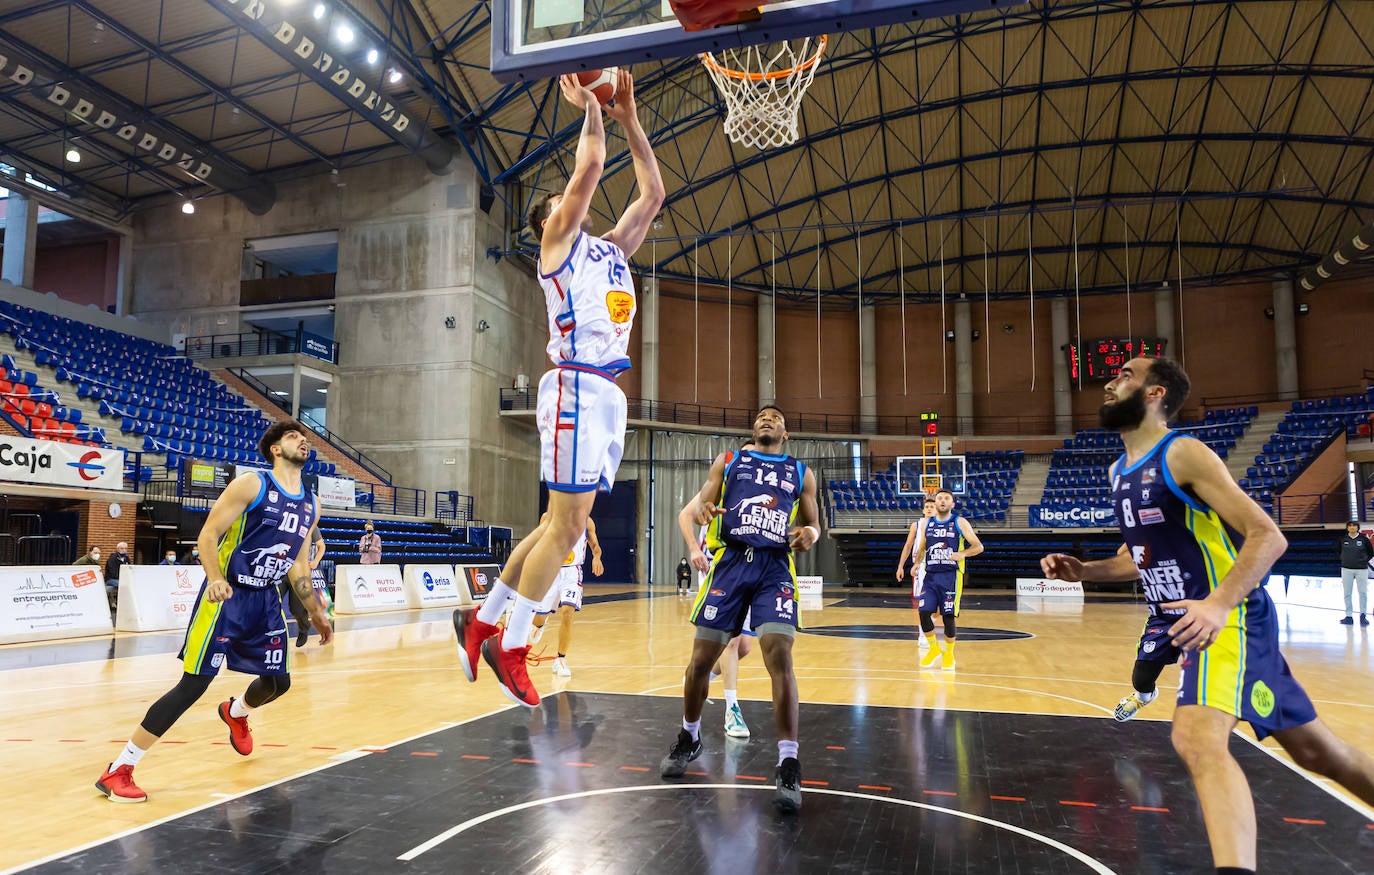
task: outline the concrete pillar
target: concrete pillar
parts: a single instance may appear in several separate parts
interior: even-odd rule
[[[133,234],[121,234],[118,239],[118,248],[115,299],[115,315],[124,316],[130,312],[132,302],[133,250]]]
[[[860,414],[861,420],[860,431],[866,433],[876,431],[876,418],[878,414],[876,373],[878,363],[876,339],[876,308],[870,305],[866,307],[860,306],[859,311],[860,346]]]
[[[34,280],[34,269],[37,241],[37,220],[39,204],[17,191],[10,190],[7,202],[3,255],[3,262],[0,266],[0,278],[22,287],[32,289]]]
[[[291,406],[292,418],[298,421],[300,417],[301,371],[301,366],[298,364],[294,364],[292,370]]]
[[[1164,350],[1167,357],[1177,360],[1179,351],[1176,345],[1175,328],[1175,317],[1174,294],[1172,288],[1168,283],[1164,283],[1155,291],[1155,335],[1165,341]]]
[[[1051,300],[1052,330],[1052,345],[1055,352],[1053,359],[1054,406],[1055,430],[1057,434],[1073,433],[1071,381],[1066,348],[1071,341],[1069,317],[1069,300],[1063,296]]]
[[[1295,327],[1295,309],[1292,277],[1286,274],[1274,279],[1272,286],[1277,382],[1276,387],[1282,400],[1298,399],[1299,387],[1297,360],[1298,354]]]
[[[972,369],[971,304],[966,300],[959,300],[954,305],[956,409],[957,435],[970,435],[974,434],[973,409],[973,376]]]
[[[776,344],[775,321],[775,296],[770,293],[760,293],[757,297],[756,319],[757,327],[757,382],[760,405],[776,403]]]
[[[639,302],[638,312],[641,340],[640,359],[636,364],[641,374],[641,397],[651,400],[659,400],[659,368],[660,346],[659,338],[660,304],[659,284],[655,277],[645,277],[642,281],[642,290]]]

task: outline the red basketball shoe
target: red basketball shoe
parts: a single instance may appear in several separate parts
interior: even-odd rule
[[[114,767],[112,763],[95,784],[96,789],[103,793],[110,801],[120,803],[139,803],[146,802],[148,797],[135,783],[132,776],[133,766],[125,765]]]
[[[218,714],[221,719],[229,728],[229,734],[230,744],[237,753],[244,756],[251,754],[253,747],[253,741],[246,716],[241,718],[231,716],[230,709],[235,698],[231,698],[218,706]]]
[[[474,608],[460,608],[453,611],[453,623],[457,637],[459,657],[465,675],[469,681],[475,681],[480,658],[482,642],[498,633],[500,627],[480,621],[477,617],[478,610]]]
[[[529,708],[536,708],[540,703],[540,697],[529,678],[526,665],[530,647],[526,646],[512,650],[506,650],[501,647],[499,638],[492,637],[483,642],[481,649],[482,655],[497,677],[503,690],[512,701]]]

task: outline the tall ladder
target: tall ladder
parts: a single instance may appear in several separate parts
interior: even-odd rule
[[[939,448],[937,436],[923,434],[921,443],[922,453],[922,468],[921,487],[923,492],[930,495],[942,488],[943,484],[939,468]]]

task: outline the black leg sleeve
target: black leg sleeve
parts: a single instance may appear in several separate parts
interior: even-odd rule
[[[149,708],[140,726],[145,730],[159,739],[204,693],[213,679],[212,675],[195,675],[184,673],[178,684],[165,694]]]

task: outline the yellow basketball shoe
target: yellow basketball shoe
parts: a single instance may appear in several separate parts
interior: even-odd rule
[[[939,644],[932,642],[928,650],[922,655],[919,663],[921,668],[935,668],[942,657],[943,651]]]

